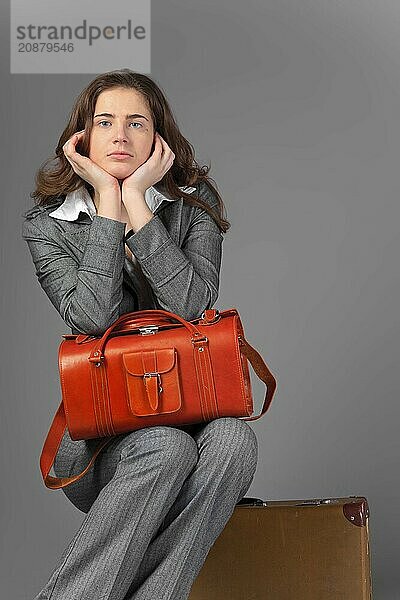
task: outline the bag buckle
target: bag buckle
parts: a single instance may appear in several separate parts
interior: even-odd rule
[[[157,376],[159,387],[159,392],[161,393],[163,389],[161,385],[161,380],[160,373],[156,372],[146,372],[143,374],[143,378]]]

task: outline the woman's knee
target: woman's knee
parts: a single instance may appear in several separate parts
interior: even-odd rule
[[[115,450],[119,452],[121,461],[127,462],[132,458],[136,460],[150,461],[162,466],[173,471],[180,469],[190,472],[198,462],[198,448],[196,442],[189,434],[182,430],[168,426],[154,426],[134,431],[123,436],[121,443],[116,445]]]
[[[215,443],[219,444],[221,454],[225,451],[231,460],[234,459],[239,463],[243,470],[251,475],[252,477],[256,469],[258,458],[258,443],[256,435],[254,431],[246,421],[235,417],[222,417],[210,422],[207,426],[209,433],[213,436]]]

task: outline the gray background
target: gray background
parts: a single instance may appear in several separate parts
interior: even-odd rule
[[[259,439],[260,457],[257,473],[248,494],[272,500],[365,495],[369,503],[374,599],[400,599],[398,566],[399,552],[399,341],[399,274],[394,262],[399,258],[400,126],[400,5],[396,2],[306,0],[248,1],[227,0],[216,5],[210,1],[152,2],[152,74],[165,90],[185,136],[194,144],[200,164],[212,161],[212,171],[224,199],[232,226],[225,238],[219,308],[238,307],[248,341],[259,350],[278,379],[278,391],[265,417],[252,423]],[[90,75],[9,75],[8,12],[3,6],[1,17],[3,184],[1,250],[3,289],[1,302],[3,340],[1,354],[2,399],[1,574],[4,598],[29,600],[44,586],[60,555],[84,517],[60,491],[49,490],[42,483],[38,457],[60,398],[56,355],[62,334],[69,331],[37,284],[27,247],[20,236],[21,212],[31,205],[29,196],[37,166],[51,154],[77,94],[94,76]],[[259,408],[264,389],[261,383],[253,389]],[[119,67],[133,66],[124,58]]]

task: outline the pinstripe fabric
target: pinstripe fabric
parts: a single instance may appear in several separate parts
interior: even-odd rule
[[[188,598],[192,584],[199,573],[209,551],[231,516],[236,504],[246,493],[254,476],[258,458],[257,438],[249,424],[239,418],[223,417],[210,422],[182,427],[155,426],[117,436],[101,453],[93,466],[83,478],[63,490],[73,504],[86,514],[80,527],[65,550],[44,588],[40,591],[34,600],[183,600]],[[54,469],[57,476],[69,476],[80,471],[86,463],[92,440],[75,442],[65,440],[63,453],[57,459]]]

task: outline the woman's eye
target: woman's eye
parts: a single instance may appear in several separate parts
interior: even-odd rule
[[[97,124],[101,125],[103,123],[110,123],[110,121],[104,120],[102,121],[101,121]],[[142,124],[138,122],[133,122],[129,124],[131,124],[140,125],[142,128]]]

